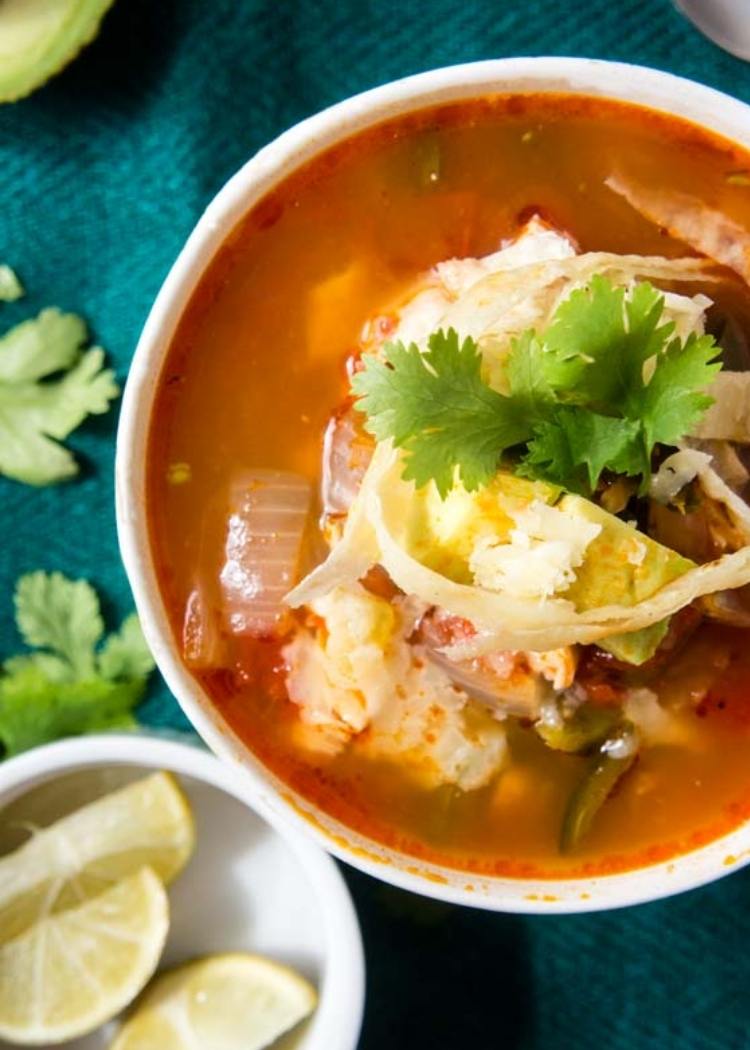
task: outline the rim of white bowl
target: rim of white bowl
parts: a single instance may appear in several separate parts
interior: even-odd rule
[[[99,767],[132,766],[166,770],[213,786],[243,804],[266,823],[289,847],[312,888],[325,929],[326,949],[318,1006],[306,1035],[305,1050],[355,1050],[361,1029],[365,998],[365,963],[361,934],[353,902],[340,872],[330,856],[310,839],[299,835],[257,796],[248,780],[234,775],[231,767],[197,744],[167,740],[139,732],[94,735],[60,741],[39,747],[0,764],[0,808],[37,784],[79,770]]]
[[[630,102],[682,118],[750,149],[750,106],[694,81],[645,67],[585,58],[527,57],[494,60],[442,68],[397,80],[349,98],[298,123],[259,151],[229,180],[208,205],[170,271],[152,307],[134,355],[122,403],[116,453],[116,508],[120,549],[145,634],[166,683],[199,733],[216,753],[233,764],[236,777],[247,782],[268,811],[319,842],[330,852],[377,878],[410,891],[454,903],[500,911],[547,914],[604,910],[659,899],[712,881],[750,862],[750,821],[703,847],[657,864],[593,878],[532,879],[486,876],[429,863],[380,845],[331,818],[274,776],[223,722],[203,690],[179,658],[155,572],[145,516],[146,451],[155,384],[181,315],[208,265],[235,226],[274,186],[317,154],[357,132],[402,114],[443,103],[501,93],[569,93]]]

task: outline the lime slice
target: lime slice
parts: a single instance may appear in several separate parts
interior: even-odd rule
[[[317,996],[311,984],[289,968],[259,956],[241,953],[231,953],[207,957],[164,974],[152,986],[131,1018],[125,1023],[109,1050],[261,1050],[308,1016],[316,1006]]]
[[[102,17],[114,0],[1,0],[0,5],[0,102],[16,100],[28,94],[69,63],[97,34]]]
[[[163,949],[169,925],[168,901],[163,884],[147,867],[79,906],[43,919],[20,936],[0,947],[0,1037],[25,1045],[57,1042],[84,1035],[116,1014],[136,997],[154,972]]]
[[[83,807],[33,835],[23,846],[0,859],[0,944],[13,938],[47,915],[81,903],[145,866],[150,866],[164,882],[169,882],[180,872],[192,853],[195,837],[192,815],[187,801],[172,775],[161,772],[136,781]]]

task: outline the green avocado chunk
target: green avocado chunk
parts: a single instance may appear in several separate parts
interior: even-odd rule
[[[625,634],[614,635],[599,641],[598,647],[612,654],[620,661],[638,666],[649,660],[653,655],[668,631],[670,619],[665,619],[640,630]]]
[[[587,547],[584,563],[576,570],[576,580],[564,594],[581,611],[608,605],[634,606],[650,597],[668,583],[694,568],[694,563],[655,541],[583,497],[566,493],[557,505],[569,513],[602,526],[600,533]],[[669,620],[664,620],[634,632],[613,635],[598,642],[599,646],[625,662],[638,665],[650,658],[666,634]]]
[[[27,95],[65,67],[97,35],[102,18],[114,0],[1,0],[0,5],[0,102],[14,101]]]

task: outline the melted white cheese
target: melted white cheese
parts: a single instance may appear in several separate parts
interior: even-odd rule
[[[469,565],[476,583],[486,589],[524,598],[546,598],[569,587],[575,578],[575,569],[581,565],[588,545],[601,532],[601,526],[536,500],[521,511],[509,510],[516,527],[509,532],[509,543],[499,543],[491,537],[484,537],[478,541],[470,558]]]
[[[428,788],[450,783],[470,791],[487,783],[502,765],[506,752],[504,729],[461,690],[456,688],[446,673],[423,658],[419,650],[406,640],[413,629],[413,608],[393,605],[358,586],[335,589],[309,606],[320,624],[319,629],[300,630],[282,652],[287,666],[288,697],[298,706],[301,723],[295,738],[300,745],[323,754],[335,754],[349,744],[372,758],[399,762],[402,771]]]

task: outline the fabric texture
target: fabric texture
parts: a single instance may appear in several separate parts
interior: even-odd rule
[[[259,147],[297,120],[341,98],[393,78],[440,65],[509,55],[570,54],[640,62],[691,77],[750,101],[750,68],[705,41],[666,0],[464,0],[318,0],[117,0],[97,40],[72,67],[31,98],[0,109],[0,259],[16,266],[31,294],[1,311],[3,327],[50,304],[82,312],[123,380],[142,324],[167,270],[206,203],[233,171]],[[560,1050],[605,1046],[611,1050],[706,1050],[750,1047],[750,957],[750,868],[712,886],[669,901],[609,914],[567,918],[496,916],[421,900],[346,870],[363,925],[369,966],[368,1002],[361,1048]],[[83,461],[80,480],[38,491],[0,479],[0,655],[17,651],[10,598],[14,580],[23,572],[42,567],[89,578],[100,589],[113,622],[130,609],[131,599],[119,559],[114,524],[112,476],[116,412],[86,424],[69,442]],[[187,723],[162,684],[155,682],[140,716],[150,725],[187,729]]]

